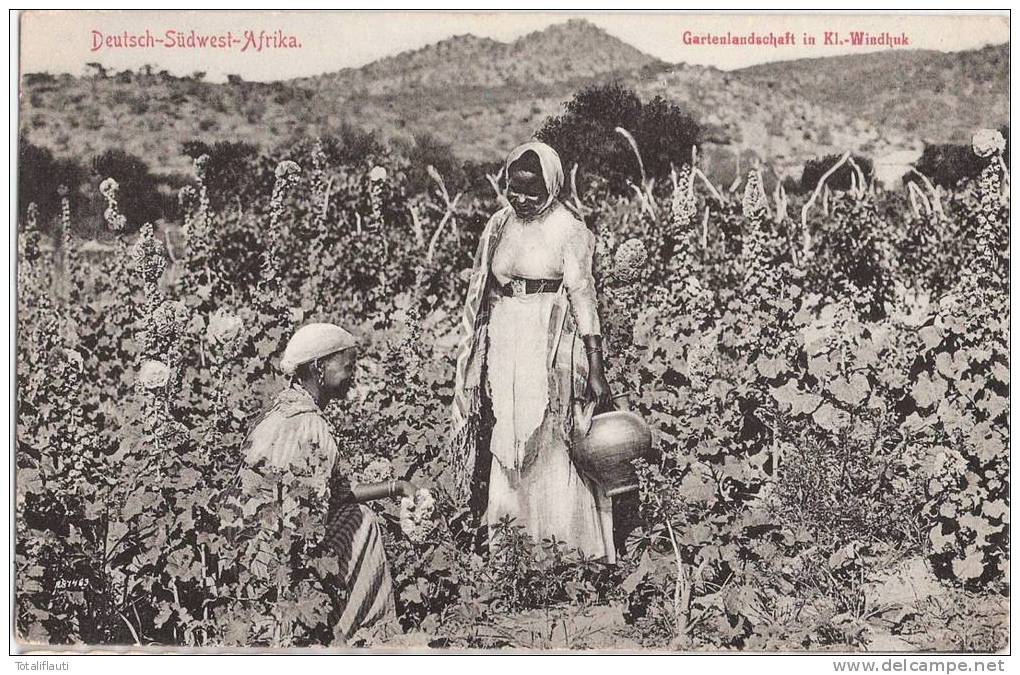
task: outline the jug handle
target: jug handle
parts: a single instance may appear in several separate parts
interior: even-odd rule
[[[633,391],[626,391],[611,396],[611,403],[612,409],[619,410],[630,410],[629,397],[632,397],[636,393]],[[624,408],[620,408],[619,400],[624,398]]]

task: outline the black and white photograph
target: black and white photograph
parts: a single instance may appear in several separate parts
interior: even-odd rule
[[[86,652],[225,654],[524,654],[831,655],[812,670],[940,670],[930,658],[952,654],[971,672],[1000,672],[1010,651],[1010,12],[550,11],[372,11],[24,10],[12,13],[11,338],[11,655],[59,658]]]

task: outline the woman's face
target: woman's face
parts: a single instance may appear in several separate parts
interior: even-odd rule
[[[530,220],[539,214],[548,197],[548,193],[542,176],[524,169],[513,169],[510,173],[508,184],[507,198],[518,217],[524,220]]]

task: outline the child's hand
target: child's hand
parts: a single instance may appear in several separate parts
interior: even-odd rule
[[[397,490],[398,494],[409,499],[413,499],[419,488],[414,483],[405,480],[397,481]]]

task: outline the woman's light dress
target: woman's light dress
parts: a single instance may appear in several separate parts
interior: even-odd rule
[[[493,456],[486,519],[490,528],[504,516],[512,516],[538,543],[551,535],[591,557],[615,561],[612,533],[612,503],[595,484],[579,474],[570,459],[569,444],[561,417],[570,409],[569,403],[556,413],[550,411],[550,381],[547,364],[550,317],[556,293],[538,293],[495,299],[488,324],[487,383],[495,420],[490,447]],[[600,335],[592,268],[594,235],[562,205],[557,202],[534,221],[524,222],[512,214],[492,258],[491,271],[501,286],[515,277],[530,279],[562,279],[572,313],[560,340],[554,363],[558,400],[571,402],[578,373],[572,372],[576,363],[586,363],[581,335]]]

